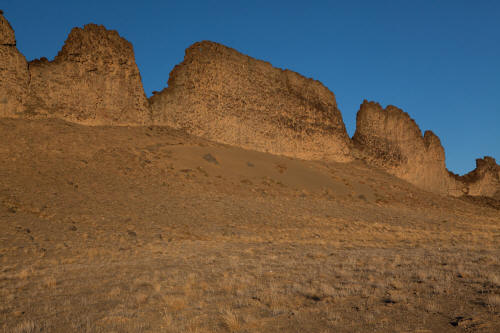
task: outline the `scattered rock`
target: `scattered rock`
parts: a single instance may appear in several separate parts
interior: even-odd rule
[[[383,298],[383,303],[388,304],[394,304],[397,302],[390,298],[385,298],[384,300]]]
[[[457,316],[459,317],[456,317],[451,321],[450,322],[451,325],[455,327],[469,328],[473,327],[477,325],[477,321],[472,318],[466,318],[462,316]]]
[[[209,153],[208,153],[203,156],[203,159],[210,163],[213,163],[217,165],[219,164],[217,160],[214,156]]]

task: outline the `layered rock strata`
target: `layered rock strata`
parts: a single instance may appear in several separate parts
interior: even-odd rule
[[[24,56],[18,50],[16,46],[16,40],[14,31],[9,23],[4,17],[2,11],[0,11],[0,117],[16,117],[23,109],[23,104],[26,98],[29,80],[28,64]]]
[[[63,47],[52,62],[44,58],[30,62],[29,67],[31,76],[30,87],[30,97],[25,105],[27,117],[56,117],[75,122],[91,125],[126,125],[147,124],[151,121],[148,101],[144,92],[139,71],[135,61],[132,45],[115,31],[110,31],[99,25],[89,24],[82,28],[74,28],[70,33]]]
[[[186,50],[184,61],[173,69],[170,75],[167,88],[150,98],[154,123],[184,129],[189,133],[216,141],[255,150],[307,159],[323,159],[339,161],[350,161],[349,150],[350,141],[333,93],[319,82],[302,76],[292,71],[279,69],[266,62],[254,59],[228,47],[212,42],[205,41],[194,44]]]

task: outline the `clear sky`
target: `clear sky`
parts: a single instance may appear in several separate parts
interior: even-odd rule
[[[19,50],[30,60],[44,56],[52,60],[62,46],[71,28],[89,23],[97,23],[116,30],[134,45],[136,58],[147,95],[164,88],[174,65],[182,61],[185,48],[197,41],[210,40],[225,44],[253,57],[271,62],[276,67],[287,68],[318,80],[334,92],[350,136],[354,133],[356,113],[363,99],[378,101],[384,106],[390,104],[398,106],[410,114],[423,130],[431,129],[439,136],[445,148],[447,165],[451,171],[462,174],[475,168],[475,158],[490,155],[500,161],[500,1],[465,0],[393,1],[372,0],[360,1],[248,1],[180,1],[144,1],[114,0],[58,1],[2,0],[0,7],[15,29]]]

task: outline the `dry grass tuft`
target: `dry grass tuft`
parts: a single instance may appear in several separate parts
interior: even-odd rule
[[[173,313],[179,312],[185,309],[187,306],[185,299],[182,297],[167,297],[165,301],[166,301],[166,306],[169,312],[175,312]]]
[[[33,274],[33,271],[31,267],[27,268],[25,268],[21,270],[18,274],[18,278],[22,280],[26,280],[27,278]]]
[[[494,273],[489,273],[487,276],[487,280],[492,284],[498,286],[500,286],[500,274]]]
[[[492,294],[487,297],[487,304],[491,307],[496,309],[500,309],[500,295],[496,294]]]
[[[222,310],[220,314],[223,326],[229,330],[231,332],[235,332],[239,331],[242,327],[242,324],[240,320],[234,311],[230,309],[227,308]]]
[[[45,286],[49,288],[54,288],[57,284],[57,280],[52,276],[47,276],[46,278],[45,276],[44,282]]]
[[[25,321],[20,323],[14,328],[13,333],[31,333],[36,332],[35,329],[35,323],[31,320],[27,320]]]

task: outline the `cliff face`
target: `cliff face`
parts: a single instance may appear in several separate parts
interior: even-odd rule
[[[205,41],[193,45],[186,50],[184,61],[171,72],[167,88],[150,98],[154,123],[186,129],[189,133],[216,141],[262,151],[307,159],[326,159],[340,161],[349,160],[349,139],[333,93],[317,81],[306,78],[294,72],[275,68],[269,63],[251,58],[223,45]]]
[[[132,45],[124,39],[115,31],[106,30],[103,26],[89,24],[82,28],[74,28],[69,35],[62,49],[52,62],[44,58],[30,62],[29,67],[31,76],[30,89],[30,97],[26,104],[26,115],[32,117],[57,117],[80,123],[92,125],[107,125],[145,124],[150,122],[150,115],[148,102],[143,89],[140,74],[135,61]]]
[[[378,103],[365,101],[361,106],[356,118],[356,131],[353,137],[353,142],[361,157],[366,160],[385,169],[389,172],[422,188],[441,193],[448,193],[448,176],[446,171],[444,150],[438,137],[429,130],[423,135],[415,121],[406,113],[394,106],[388,106],[385,110]]]
[[[29,79],[28,66],[25,58],[18,50],[16,46],[16,41],[14,31],[7,20],[3,17],[3,12],[0,11],[0,117],[15,117],[23,108],[23,103],[26,97]]]
[[[438,137],[430,131],[426,131],[423,136],[418,126],[408,114],[393,106],[388,106],[385,110],[377,103],[364,100],[357,115],[357,125],[353,141],[355,149],[352,153],[372,164],[377,165],[385,170],[422,188],[435,192],[457,196],[466,194],[476,196],[500,197],[500,168],[492,157],[476,160],[476,169],[463,176],[456,175],[446,170],[444,150]]]

